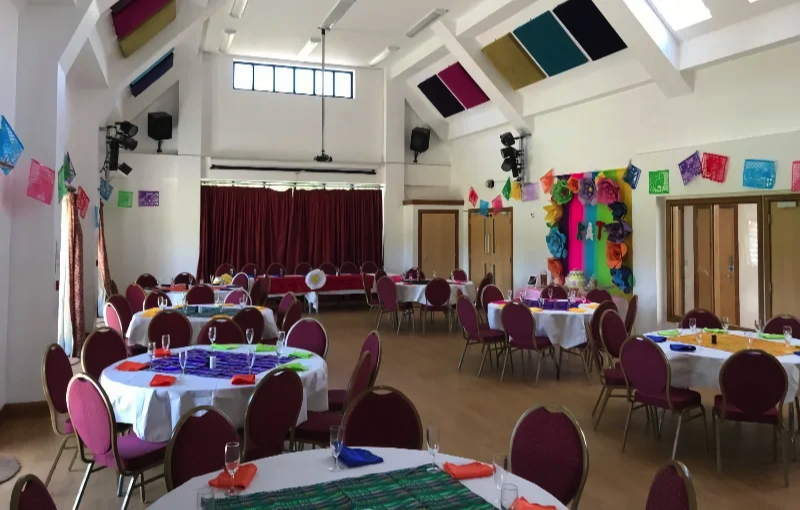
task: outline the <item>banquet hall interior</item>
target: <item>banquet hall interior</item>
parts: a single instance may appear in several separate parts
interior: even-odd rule
[[[0,0],[0,493],[0,508],[39,509],[515,509],[779,510],[800,507],[800,292],[797,254],[800,219],[800,0]]]

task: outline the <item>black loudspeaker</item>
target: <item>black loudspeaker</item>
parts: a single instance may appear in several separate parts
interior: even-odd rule
[[[157,140],[159,143],[158,152],[161,152],[161,142],[172,138],[172,116],[165,112],[150,112],[148,115],[148,136],[152,139]]]
[[[414,162],[416,163],[418,154],[426,152],[429,148],[430,134],[430,129],[426,128],[417,127],[412,130],[410,145],[410,150],[414,152],[415,156]]]

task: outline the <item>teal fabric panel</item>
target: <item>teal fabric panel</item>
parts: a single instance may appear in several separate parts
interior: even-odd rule
[[[533,57],[541,68],[546,72],[548,76],[553,76],[586,63],[588,59],[568,34],[552,13],[548,11],[518,28],[513,33],[521,43]]]

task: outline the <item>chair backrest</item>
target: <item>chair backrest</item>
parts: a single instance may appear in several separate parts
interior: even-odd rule
[[[482,308],[485,313],[488,312],[488,305],[495,301],[504,301],[505,297],[500,289],[495,284],[489,284],[483,287],[481,299]]]
[[[111,291],[112,295],[119,294],[119,292],[118,287],[116,283],[112,278],[110,288],[111,286]]]
[[[81,355],[81,365],[84,372],[99,380],[103,370],[115,362],[123,360],[127,357],[127,349],[124,341],[117,331],[106,327],[102,327],[95,330],[86,338]]]
[[[794,338],[800,338],[800,320],[791,315],[780,315],[770,319],[765,326],[764,333],[771,334],[783,334],[783,330],[784,326],[788,326],[792,328],[792,334]]]
[[[104,310],[104,318],[106,326],[115,330],[124,338],[128,328],[132,319],[132,312],[129,304],[126,298],[118,293],[109,297],[106,302]]]
[[[172,306],[172,303],[168,295],[164,292],[160,290],[153,290],[147,295],[145,299],[143,308],[145,310],[153,308],[158,308],[159,302],[159,297],[165,298],[168,306]]]
[[[291,306],[296,300],[294,293],[288,291],[281,299],[278,306],[276,317],[276,322],[278,327],[281,328],[283,323],[284,318],[287,312]]]
[[[416,279],[421,278],[421,272],[418,267],[413,267],[408,269],[404,275],[406,279],[410,279],[412,280]]]
[[[199,345],[210,345],[211,343],[208,337],[208,332],[211,327],[216,327],[216,332],[215,343],[220,344],[242,344],[247,343],[242,329],[233,320],[227,317],[214,317],[205,324],[199,333],[197,343]]]
[[[63,433],[59,426],[58,417],[68,413],[67,402],[67,388],[72,377],[72,368],[68,357],[63,349],[57,344],[51,344],[46,349],[43,358],[41,371],[43,391],[50,411],[51,419],[54,430]]]
[[[625,325],[629,336],[632,336],[635,323],[636,316],[638,311],[638,295],[634,295],[629,302],[625,320]]]
[[[213,288],[207,285],[198,285],[189,289],[185,296],[184,300],[185,304],[193,305],[208,304],[214,304],[215,300],[215,294]]]
[[[251,301],[254,306],[262,306],[264,305],[269,294],[269,290],[271,281],[269,276],[257,276],[250,293]]]
[[[299,300],[295,300],[290,306],[283,318],[282,326],[281,331],[288,333],[297,322],[301,319],[302,313],[302,304]]]
[[[599,289],[592,289],[587,293],[586,297],[590,302],[595,303],[602,303],[608,301],[612,301],[612,298],[610,294],[607,290]]]
[[[303,402],[304,388],[301,380],[295,371],[284,369],[277,369],[268,373],[257,385],[249,402],[245,416],[244,435],[244,460],[249,461],[282,454],[285,438],[297,423]]]
[[[216,269],[214,274],[217,278],[225,274],[233,275],[235,273],[235,269],[233,265],[229,263],[222,263]]]
[[[397,299],[397,285],[391,278],[384,276],[377,282],[377,293],[383,309],[387,311],[391,311],[396,310],[398,306]]]
[[[359,269],[356,264],[352,262],[347,261],[342,264],[339,270],[339,274],[359,274]]]
[[[337,269],[335,265],[333,263],[329,262],[323,262],[319,267],[319,268],[324,274],[329,275],[336,275],[337,273]]]
[[[384,269],[379,269],[375,272],[374,281],[377,282],[383,277],[388,275]]]
[[[646,510],[697,510],[697,501],[692,478],[686,466],[680,461],[671,460],[661,469],[656,473],[650,487],[646,504]]]
[[[150,342],[155,342],[158,347],[161,348],[161,337],[166,334],[170,335],[170,349],[175,348],[188,347],[191,343],[193,332],[192,326],[188,318],[184,315],[174,310],[162,310],[157,313],[149,323],[147,334]]]
[[[369,352],[371,356],[370,358],[372,374],[370,380],[370,386],[373,386],[376,380],[380,366],[382,357],[382,350],[380,338],[377,331],[372,331],[367,337],[362,345],[361,352]]]
[[[245,298],[248,304],[252,304],[252,300],[249,293],[243,289],[235,289],[227,294],[224,301],[224,304],[230,304],[239,305],[243,297]]]
[[[190,285],[195,285],[197,282],[195,276],[190,273],[186,272],[182,272],[175,276],[172,282],[173,285],[181,285],[181,284],[189,286]]]
[[[302,349],[312,352],[324,358],[326,357],[328,349],[328,335],[323,325],[315,319],[309,318],[296,320],[287,332],[286,346],[290,347]],[[285,324],[290,320],[288,312]]]
[[[423,431],[419,413],[411,401],[400,391],[388,386],[377,386],[364,391],[350,403],[341,422],[344,429],[344,444],[349,447],[382,447],[422,450],[423,442]]]
[[[171,491],[197,476],[223,470],[225,462],[224,450],[227,442],[239,442],[238,434],[227,416],[211,406],[200,406],[190,410],[181,417],[173,432],[166,450],[164,469],[167,490]]]
[[[484,288],[488,285],[493,283],[493,277],[492,273],[487,273],[481,280],[478,286],[477,293],[476,302],[476,306],[481,309],[483,309],[483,306],[481,300],[482,293]]]
[[[721,321],[710,311],[703,309],[693,309],[685,314],[681,322],[681,328],[689,328],[690,319],[695,319],[697,328],[709,328],[718,329],[722,327]]]
[[[501,319],[504,330],[509,337],[517,342],[523,342],[538,350],[534,339],[536,328],[535,319],[531,311],[526,305],[517,302],[513,302],[503,306],[501,314]]]
[[[245,290],[249,290],[249,278],[247,274],[243,272],[239,272],[234,276],[232,280],[231,285],[240,287]]]
[[[371,361],[371,354],[367,351],[363,351],[360,355],[351,377],[346,391],[343,409],[346,411],[353,400],[370,387],[371,371],[372,364]]]
[[[139,312],[144,310],[144,303],[146,296],[144,289],[140,286],[134,283],[127,287],[125,296],[133,313]]]
[[[456,309],[459,320],[462,326],[463,332],[466,339],[477,340],[481,340],[479,321],[475,306],[466,296],[462,296],[457,299]]]
[[[552,288],[552,299],[567,299],[568,295],[567,291],[563,286],[556,284],[549,284],[543,291],[541,295],[546,298],[550,298],[549,292]]]
[[[430,281],[425,287],[425,298],[429,306],[438,307],[444,306],[449,304],[451,293],[450,286],[446,280],[438,277]]]
[[[296,265],[294,272],[295,275],[305,276],[311,271],[312,267],[310,263],[306,262],[301,262]]]
[[[729,404],[750,415],[759,415],[771,409],[778,409],[782,418],[782,406],[787,393],[788,381],[786,371],[782,365],[773,355],[761,350],[741,350],[730,356],[723,365],[719,374],[719,380],[723,403],[723,413]]]
[[[378,267],[376,263],[372,261],[368,261],[363,263],[361,267],[361,271],[362,273],[373,274],[377,272],[379,268]]]
[[[604,350],[613,358],[619,358],[621,347],[628,337],[624,322],[617,312],[613,309],[609,308],[601,313],[599,325],[599,343]]]
[[[247,307],[234,314],[233,321],[240,326],[241,330],[245,333],[245,341],[247,329],[251,328],[254,330],[253,343],[260,343],[262,339],[265,327],[264,318],[260,310],[254,307]]]
[[[256,264],[252,263],[247,263],[241,268],[240,272],[244,273],[249,276],[254,277],[258,276],[260,272],[259,268]]]
[[[669,403],[669,394],[667,390],[670,385],[671,377],[670,366],[664,353],[658,345],[648,338],[640,337],[630,337],[622,346],[620,353],[620,361],[628,388],[647,395],[660,395],[665,394]]]
[[[143,273],[136,279],[135,283],[145,289],[158,287],[159,284],[157,278],[151,274],[147,273]]]
[[[28,474],[18,479],[15,484],[11,494],[10,506],[10,510],[58,510],[47,488],[44,484],[36,475]]]
[[[281,264],[276,262],[270,264],[267,269],[266,274],[270,276],[284,276],[286,273],[285,267]]]
[[[364,291],[367,302],[369,304],[373,294],[372,289],[367,280],[367,273],[362,272],[361,275],[362,282],[362,286]]]
[[[456,281],[466,281],[468,280],[468,276],[465,270],[458,268],[454,270],[453,271],[451,275],[452,279]]]
[[[589,463],[588,450],[584,433],[572,414],[564,407],[552,404],[534,406],[526,411],[518,421],[512,433],[509,450],[509,469],[512,473],[537,485],[555,497],[566,506],[572,500],[572,508],[577,508],[588,475]]]
[[[116,425],[115,416],[107,396],[95,378],[85,373],[80,373],[73,376],[68,387],[67,394],[68,409],[72,425],[82,444],[86,446],[96,459],[101,458],[111,452],[116,450]]]

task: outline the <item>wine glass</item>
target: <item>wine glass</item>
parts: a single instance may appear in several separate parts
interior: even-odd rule
[[[169,334],[165,334],[161,336],[162,349],[165,355],[169,351],[170,343],[170,336]]]
[[[504,483],[501,488],[500,506],[502,510],[511,510],[513,504],[518,497],[518,489],[516,485],[508,483]]]
[[[432,271],[432,278],[434,278],[435,280],[436,276],[436,271]]]
[[[729,326],[729,320],[727,316],[723,316],[721,319],[722,324],[722,328],[725,333],[726,334],[727,334]]]
[[[338,463],[338,458],[343,446],[343,435],[344,429],[340,426],[330,426],[330,445],[332,454],[335,460],[335,466],[330,468],[329,471],[334,472],[342,471]]]
[[[548,287],[547,291],[548,295],[548,299],[552,299],[553,293],[553,289],[552,287]]]
[[[215,326],[211,326],[208,331],[208,336],[209,340],[213,346],[216,339],[216,328]]]
[[[281,331],[279,334],[278,339],[276,345],[276,351],[279,358],[282,358],[285,351],[286,343],[285,332]]]
[[[493,456],[493,472],[494,480],[497,490],[500,492],[504,483],[504,477],[507,470],[508,458],[506,454],[497,454]]]
[[[791,341],[793,337],[792,327],[787,325],[788,326],[783,326],[783,333],[785,342],[787,347],[792,347]]]
[[[152,368],[153,360],[155,355],[156,347],[156,343],[154,342],[148,342],[148,350],[147,352],[150,359],[150,366],[152,370]]]
[[[247,305],[247,299],[246,294],[242,294],[240,297],[239,303],[240,307],[245,308]]]
[[[513,289],[512,291],[511,289],[507,291],[507,300],[510,302],[514,301],[513,300]]]
[[[246,338],[248,345],[252,345],[253,340],[254,336],[254,329],[252,328],[247,328],[246,331]]]
[[[178,352],[178,358],[180,366],[182,371],[182,375],[185,375],[185,371],[188,359],[188,350],[183,350]]]
[[[216,307],[221,307],[222,305],[222,297],[219,293],[215,293],[215,303]]]
[[[697,326],[696,319],[690,317],[689,321],[689,325],[691,334],[694,335],[697,333]]]
[[[231,485],[226,493],[229,497],[235,495],[235,475],[238,470],[240,461],[240,446],[239,442],[228,442],[225,447],[225,468],[231,476]]]
[[[755,338],[757,338],[761,336],[763,329],[763,324],[761,320],[759,319],[755,319],[754,324],[756,332],[755,334]],[[752,346],[752,341],[750,343]]]
[[[428,426],[426,429],[426,438],[428,451],[431,456],[431,466],[426,470],[429,472],[435,472],[440,470],[436,465],[435,461],[435,457],[439,450],[440,446],[440,436],[438,427],[432,426]]]
[[[252,370],[256,358],[256,354],[254,350],[248,350],[246,353],[246,361],[248,365],[248,374],[252,374]]]
[[[541,292],[538,298],[539,308],[544,308],[545,299],[544,298]]]
[[[157,299],[158,308],[162,310],[165,308],[166,308],[166,304],[165,300],[163,296],[158,296]]]

